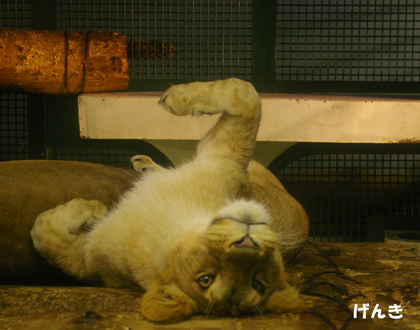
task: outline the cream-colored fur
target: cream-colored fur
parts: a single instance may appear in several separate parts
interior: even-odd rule
[[[117,287],[127,286],[140,287],[146,291],[142,301],[142,313],[151,321],[172,322],[184,319],[194,314],[236,315],[249,312],[261,313],[268,312],[301,311],[303,303],[296,290],[287,284],[282,255],[289,258],[300,249],[308,233],[308,222],[304,210],[284,189],[275,177],[266,169],[251,159],[261,116],[261,102],[252,84],[236,79],[173,86],[163,94],[160,102],[165,109],[177,115],[222,114],[215,127],[206,134],[198,146],[196,158],[176,169],[161,168],[141,156],[131,159],[136,170],[150,169],[121,199],[115,208],[106,214],[100,204],[76,199],[40,215],[31,232],[35,248],[52,263],[77,278],[91,280],[101,280],[106,286]]]

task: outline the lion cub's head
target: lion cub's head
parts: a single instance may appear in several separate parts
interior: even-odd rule
[[[297,312],[303,309],[304,305],[297,291],[286,282],[281,255],[278,251],[276,234],[270,229],[270,217],[262,206],[254,202],[246,201],[236,201],[221,211],[207,228],[199,234],[189,234],[179,240],[169,257],[165,268],[149,286],[142,300],[142,314],[150,320],[157,322],[176,322],[195,314],[236,315],[249,313],[258,314],[265,312]]]

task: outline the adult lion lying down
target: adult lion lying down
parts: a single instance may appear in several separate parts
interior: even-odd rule
[[[252,84],[236,79],[229,80],[173,86],[163,94],[160,102],[164,108],[176,115],[222,114],[215,126],[207,133],[199,144],[195,159],[176,169],[165,169],[149,163],[150,170],[127,191],[114,207],[109,210],[102,202],[76,199],[41,214],[35,222],[31,234],[35,248],[52,264],[80,280],[101,281],[104,285],[114,287],[142,287],[145,291],[142,302],[142,313],[148,320],[160,322],[176,322],[195,314],[237,315],[242,313],[283,312],[298,312],[305,307],[297,291],[286,282],[283,260],[290,258],[299,251],[308,233],[308,220],[302,208],[285,190],[275,177],[266,168],[251,160],[261,116],[261,102]],[[134,164],[138,170],[143,168],[145,158],[139,157]]]
[[[49,265],[43,257],[35,250],[29,233],[37,216],[43,212],[69,201],[74,198],[97,199],[108,206],[112,206],[124,192],[132,186],[132,182],[138,178],[140,174],[132,170],[109,167],[97,164],[77,162],[33,160],[19,161],[0,162],[0,283],[18,283],[24,280],[29,284],[38,283],[66,283],[70,280],[64,277],[61,271]]]

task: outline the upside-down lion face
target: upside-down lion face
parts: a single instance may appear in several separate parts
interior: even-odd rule
[[[303,303],[295,289],[289,286],[285,279],[282,260],[277,248],[277,240],[276,236],[267,223],[248,217],[235,218],[231,217],[217,217],[207,229],[200,235],[188,236],[180,240],[168,259],[166,267],[151,284],[143,298],[142,307],[143,315],[151,321],[162,322],[176,322],[195,314],[233,315],[246,314],[261,314],[266,311],[278,313],[288,311],[300,311],[303,307]]]

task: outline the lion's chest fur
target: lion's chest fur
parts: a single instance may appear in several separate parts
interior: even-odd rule
[[[108,274],[124,274],[145,288],[161,269],[165,266],[167,255],[177,241],[187,235],[201,234],[208,226],[212,220],[216,211],[236,197],[239,184],[239,180],[233,176],[230,180],[226,180],[226,176],[232,175],[228,168],[219,166],[218,162],[190,163],[176,170],[166,169],[151,173],[135,184],[132,190],[127,193],[103,221],[97,225],[90,235],[88,248],[96,261],[91,267],[105,269]],[[108,247],[113,246],[111,254]]]

